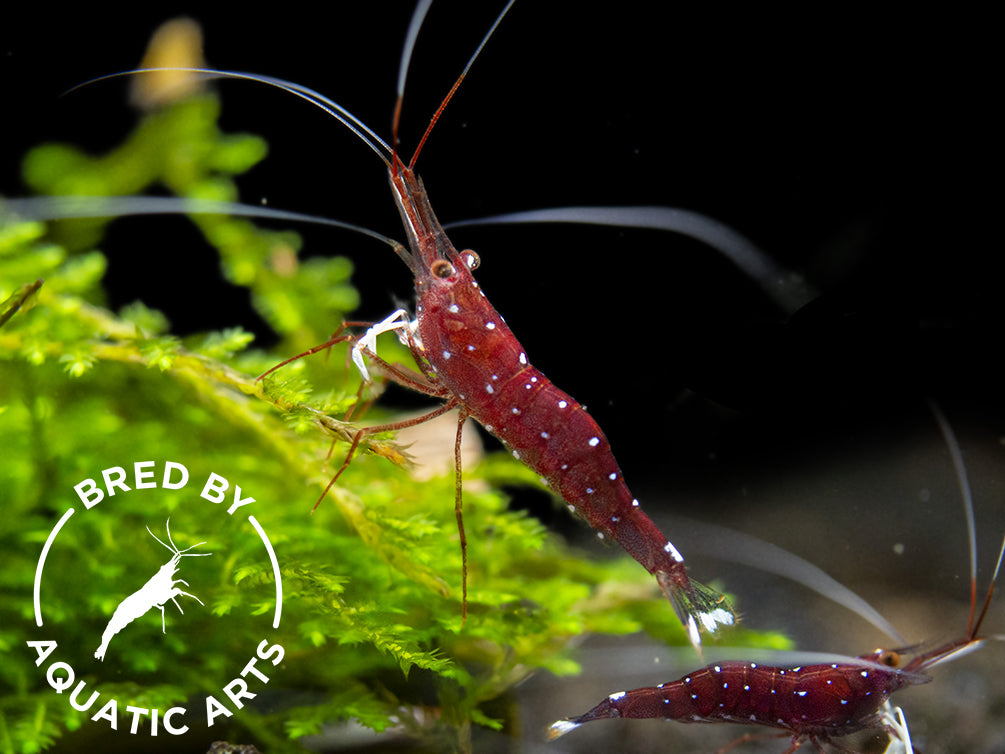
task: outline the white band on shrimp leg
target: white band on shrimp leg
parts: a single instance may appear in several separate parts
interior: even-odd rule
[[[376,341],[378,336],[383,333],[402,329],[410,326],[408,314],[404,309],[398,309],[380,322],[369,328],[363,336],[356,340],[352,348],[352,360],[359,371],[364,381],[370,383],[371,379],[364,363],[363,354],[363,349],[376,356]]]

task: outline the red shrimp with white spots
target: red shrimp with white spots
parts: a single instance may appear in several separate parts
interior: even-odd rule
[[[393,195],[406,231],[408,248],[392,243],[393,248],[414,274],[416,295],[415,319],[410,322],[402,309],[358,337],[339,332],[331,340],[279,364],[266,375],[289,362],[345,341],[353,342],[353,359],[366,380],[369,376],[362,355],[381,366],[388,379],[446,402],[421,418],[358,429],[346,458],[328,485],[329,489],[348,465],[361,439],[370,434],[409,427],[457,407],[460,417],[455,447],[456,489],[455,508],[465,564],[466,542],[462,517],[460,440],[464,420],[473,417],[531,469],[603,538],[615,540],[652,575],[672,603],[694,646],[700,648],[700,630],[714,631],[721,625],[731,625],[736,617],[722,594],[689,579],[681,554],[641,509],[625,482],[604,433],[580,403],[554,385],[530,363],[524,349],[471,275],[480,261],[475,251],[455,249],[436,218],[414,165],[429,134],[483,46],[512,4],[512,0],[504,9],[438,109],[407,165],[373,132],[338,105],[312,90],[276,79],[238,74],[283,88],[325,109],[350,128],[386,163]],[[422,374],[383,361],[375,355],[377,334],[394,330],[411,351]],[[401,66],[392,142],[395,146],[409,55],[429,2],[419,4],[411,23]],[[464,565],[462,609],[466,615],[466,569]],[[226,72],[211,72],[215,75],[233,76]]]
[[[820,746],[835,737],[885,725],[883,709],[892,693],[908,685],[931,680],[919,672],[888,667],[873,661],[873,655],[837,662],[784,668],[736,661],[714,663],[690,673],[680,679],[656,686],[614,693],[585,714],[553,724],[548,732],[553,739],[587,722],[611,718],[663,718],[681,722],[720,723],[724,722],[771,727],[791,732],[792,742],[786,753],[794,752],[806,740]]]
[[[695,647],[700,645],[699,629],[714,631],[721,624],[733,624],[734,616],[722,595],[689,579],[681,554],[643,511],[629,489],[600,427],[581,405],[531,365],[523,347],[483,293],[472,274],[479,258],[472,250],[457,251],[439,224],[414,165],[427,137],[467,71],[467,67],[440,106],[407,166],[393,149],[387,162],[392,191],[405,227],[409,249],[396,249],[415,277],[416,313],[414,322],[386,320],[357,341],[357,347],[374,359],[373,338],[381,331],[397,329],[423,373],[421,379],[384,363],[390,379],[447,401],[429,417],[457,407],[460,411],[456,448],[465,418],[473,417],[506,446],[516,458],[537,472],[548,486],[605,538],[614,540],[653,575],[673,605]],[[460,453],[454,453],[457,472],[456,510],[463,548],[465,542],[461,517]],[[402,103],[407,54],[402,63],[394,132]],[[353,444],[364,434],[404,425],[385,425],[361,430]],[[425,9],[419,6],[410,33],[415,34]]]
[[[613,539],[654,576],[687,627],[692,642],[697,646],[699,627],[713,632],[719,624],[732,624],[733,616],[721,595],[689,579],[680,554],[645,513],[627,486],[602,430],[580,403],[552,383],[530,363],[522,346],[471,276],[477,257],[470,251],[458,252],[451,244],[434,216],[421,182],[409,166],[394,164],[391,169],[391,185],[407,231],[411,251],[410,264],[416,277],[416,320],[406,340],[430,383],[451,407],[459,406],[462,420],[470,415],[505,444],[512,454],[539,474],[548,486],[605,538]]]
[[[908,754],[913,751],[907,726],[900,710],[889,705],[890,696],[902,688],[931,681],[928,671],[937,665],[958,658],[981,647],[986,640],[977,636],[989,608],[1005,551],[1003,540],[981,610],[977,612],[975,555],[971,559],[971,606],[966,633],[960,638],[919,653],[902,665],[902,655],[911,649],[879,650],[853,658],[839,658],[834,661],[785,667],[745,661],[722,661],[702,667],[670,683],[614,693],[584,714],[551,724],[548,735],[555,739],[590,721],[614,718],[661,718],[686,723],[732,723],[763,726],[787,731],[779,736],[791,735],[790,745],[782,754],[790,754],[808,742],[821,752],[837,738],[868,729],[885,730],[893,739],[887,753]],[[957,442],[940,411],[932,407],[948,444],[961,481],[972,553],[976,552],[972,505]],[[742,736],[720,752],[761,735]]]

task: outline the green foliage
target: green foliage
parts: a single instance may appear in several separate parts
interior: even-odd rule
[[[452,474],[420,482],[408,474],[406,454],[390,437],[369,440],[313,517],[307,513],[332,472],[326,460],[331,440],[351,439],[354,427],[338,419],[355,402],[359,378],[341,368],[346,350],[293,363],[261,382],[254,377],[281,359],[318,342],[357,304],[347,259],[297,260],[297,235],[260,229],[246,220],[214,215],[192,218],[220,257],[226,279],[248,289],[257,308],[282,339],[272,352],[250,350],[252,337],[238,328],[180,339],[170,334],[165,316],[136,302],[116,313],[103,306],[104,255],[93,250],[107,221],[64,221],[52,229],[0,215],[0,428],[5,456],[0,469],[0,543],[4,560],[0,614],[0,753],[42,751],[88,721],[50,689],[24,642],[35,638],[31,601],[35,564],[54,521],[75,501],[72,486],[110,466],[145,460],[184,460],[195,478],[229,471],[256,500],[254,514],[273,538],[285,587],[282,629],[272,640],[282,643],[286,655],[272,682],[290,691],[283,702],[247,708],[226,722],[270,752],[299,749],[294,740],[350,718],[379,732],[395,726],[439,748],[464,749],[472,725],[501,727],[487,706],[537,670],[570,675],[578,670],[570,640],[592,631],[619,634],[646,630],[683,644],[681,628],[650,577],[627,557],[603,564],[571,551],[533,519],[512,511],[493,481],[539,483],[507,455],[466,470],[464,512],[469,544],[468,619],[461,621],[461,557],[454,514]],[[202,608],[182,596],[187,634],[170,626],[180,615],[167,603],[169,629],[162,633],[157,609],[137,620],[150,631],[124,630],[113,638],[117,665],[80,665],[81,677],[137,707],[167,709],[195,691],[220,694],[206,679],[234,678],[261,637],[261,617],[272,611],[273,573],[239,547],[224,554],[237,519],[197,514],[183,494],[162,490],[176,544],[203,552],[222,553],[199,564],[215,585]],[[148,116],[120,149],[96,159],[64,145],[40,147],[26,158],[26,179],[41,192],[110,195],[164,186],[180,196],[235,200],[233,177],[265,155],[259,138],[219,134],[217,99],[205,94]],[[124,570],[115,541],[122,526],[132,526],[143,538],[150,519],[143,497],[123,493],[78,516],[47,567],[46,618],[66,654],[86,658],[136,576]],[[155,573],[168,556],[155,544],[132,555],[141,574]],[[199,664],[184,661],[183,654],[198,649]],[[150,529],[163,539],[164,527],[156,523]],[[423,710],[437,707],[432,724]]]

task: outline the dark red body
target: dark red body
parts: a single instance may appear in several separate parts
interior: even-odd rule
[[[638,718],[665,718],[683,722],[732,722],[763,725],[788,730],[799,735],[844,735],[874,726],[877,721],[877,713],[890,694],[916,680],[898,670],[874,665],[822,664],[792,668],[762,667],[750,662],[723,662],[706,666],[678,680],[658,686],[613,694],[591,711],[570,721],[576,723],[615,717]]]
[[[581,405],[530,364],[519,342],[486,298],[466,268],[459,268],[452,278],[420,288],[417,312],[423,354],[433,368],[440,383],[459,398],[466,411],[506,445],[516,458],[540,474],[547,484],[595,529],[618,542],[651,573],[682,568],[667,547],[667,540],[640,508],[630,492],[601,429]]]
[[[548,486],[605,538],[612,538],[658,579],[696,644],[699,625],[714,631],[717,623],[732,623],[733,616],[721,595],[688,579],[682,557],[641,508],[625,483],[604,434],[583,407],[531,365],[521,345],[483,293],[471,274],[476,255],[455,250],[434,216],[420,180],[410,169],[399,164],[391,172],[391,184],[408,236],[411,254],[402,256],[415,274],[417,302],[417,328],[412,337],[412,350],[431,382],[458,402],[465,414],[476,419],[521,461],[537,472]]]

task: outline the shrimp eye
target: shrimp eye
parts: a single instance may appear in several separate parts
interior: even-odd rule
[[[455,270],[454,266],[449,262],[445,260],[436,260],[431,266],[431,271],[434,276],[438,278],[447,278],[454,274]]]
[[[888,650],[879,654],[879,662],[890,667],[898,667],[902,661],[900,655],[897,651]]]
[[[461,252],[461,255],[468,269],[473,271],[479,267],[480,263],[480,258],[478,254],[472,250],[468,249]]]

